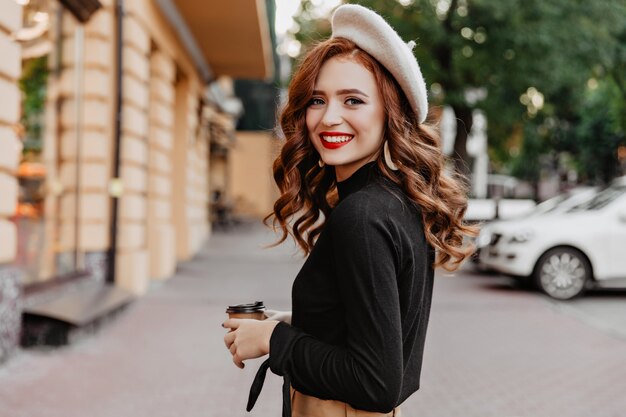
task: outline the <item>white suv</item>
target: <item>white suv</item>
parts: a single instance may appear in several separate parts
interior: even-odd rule
[[[609,187],[595,195],[592,199],[563,213],[548,214],[489,225],[488,229],[489,243],[480,250],[480,263],[491,269],[515,276],[532,278],[539,288],[552,297],[558,299],[570,299],[580,294],[588,287],[626,288],[626,180],[622,178]],[[481,239],[485,240],[486,235],[482,233]]]

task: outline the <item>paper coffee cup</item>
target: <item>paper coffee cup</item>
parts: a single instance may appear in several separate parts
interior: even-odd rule
[[[264,320],[265,318],[264,313],[266,309],[262,301],[255,301],[257,302],[246,304],[241,304],[228,306],[226,312],[229,316],[229,318],[245,319],[249,319]]]

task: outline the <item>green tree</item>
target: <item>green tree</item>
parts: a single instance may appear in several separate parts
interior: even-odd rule
[[[512,132],[522,124],[539,125],[533,119],[542,112],[542,119],[552,120],[546,137],[557,142],[563,128],[575,123],[584,85],[596,70],[610,72],[626,54],[620,47],[619,33],[626,27],[626,6],[622,0],[587,1],[581,0],[360,0],[355,2],[375,10],[385,17],[405,40],[414,40],[418,43],[414,51],[429,86],[431,105],[450,105],[458,118],[454,152],[455,165],[460,172],[469,173],[469,160],[466,150],[467,134],[472,126],[472,113],[475,108],[483,108],[488,118],[490,147],[497,149],[492,154],[505,160],[513,158],[507,149]],[[303,32],[300,37],[305,44],[307,39],[316,39],[307,29],[319,32],[320,24],[306,18],[312,14],[304,6],[300,24]],[[471,99],[471,91],[482,93],[483,99]],[[624,72],[616,71],[615,77],[623,77]]]
[[[577,150],[579,154],[580,171],[586,175],[590,181],[606,184],[613,178],[619,174],[619,162],[617,156],[617,150],[620,145],[626,145],[626,133],[623,129],[623,120],[626,115],[622,93],[616,84],[612,79],[607,79],[596,88],[590,91],[581,108],[580,122],[575,130]]]
[[[32,59],[25,62],[19,85],[23,95],[23,105],[21,122],[25,131],[24,152],[33,151],[37,152],[41,151],[43,136],[43,129],[48,73],[49,75],[47,56]]]
[[[328,16],[320,16],[317,12],[316,5],[310,0],[301,0],[299,13],[294,18],[299,28],[299,29],[294,35],[295,39],[299,41],[302,45],[301,54],[305,52],[310,46],[318,41],[329,38],[331,31],[331,27]]]
[[[524,124],[523,135],[524,140],[518,155],[513,160],[511,164],[511,174],[516,177],[529,181],[533,186],[535,199],[538,193],[538,186],[542,169],[542,157],[546,154],[549,149],[548,142],[545,136],[545,131],[538,126],[530,124]]]

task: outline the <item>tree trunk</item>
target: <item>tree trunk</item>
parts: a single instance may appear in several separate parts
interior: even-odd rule
[[[464,106],[452,106],[454,111],[457,123],[456,135],[454,145],[453,159],[455,168],[457,172],[465,176],[469,180],[471,180],[471,164],[470,158],[467,152],[467,139],[473,123],[472,112],[471,108]]]
[[[532,181],[533,197],[534,201],[538,204],[540,202],[539,193],[540,188],[539,187],[539,179],[537,176],[535,179],[534,177]]]

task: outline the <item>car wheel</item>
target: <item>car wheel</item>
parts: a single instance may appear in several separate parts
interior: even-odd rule
[[[535,281],[538,287],[545,293],[551,297],[556,299],[565,300],[573,298],[579,295],[585,290],[587,283],[591,278],[591,266],[585,256],[577,250],[570,248],[554,248],[542,255],[536,266],[534,274]]]

